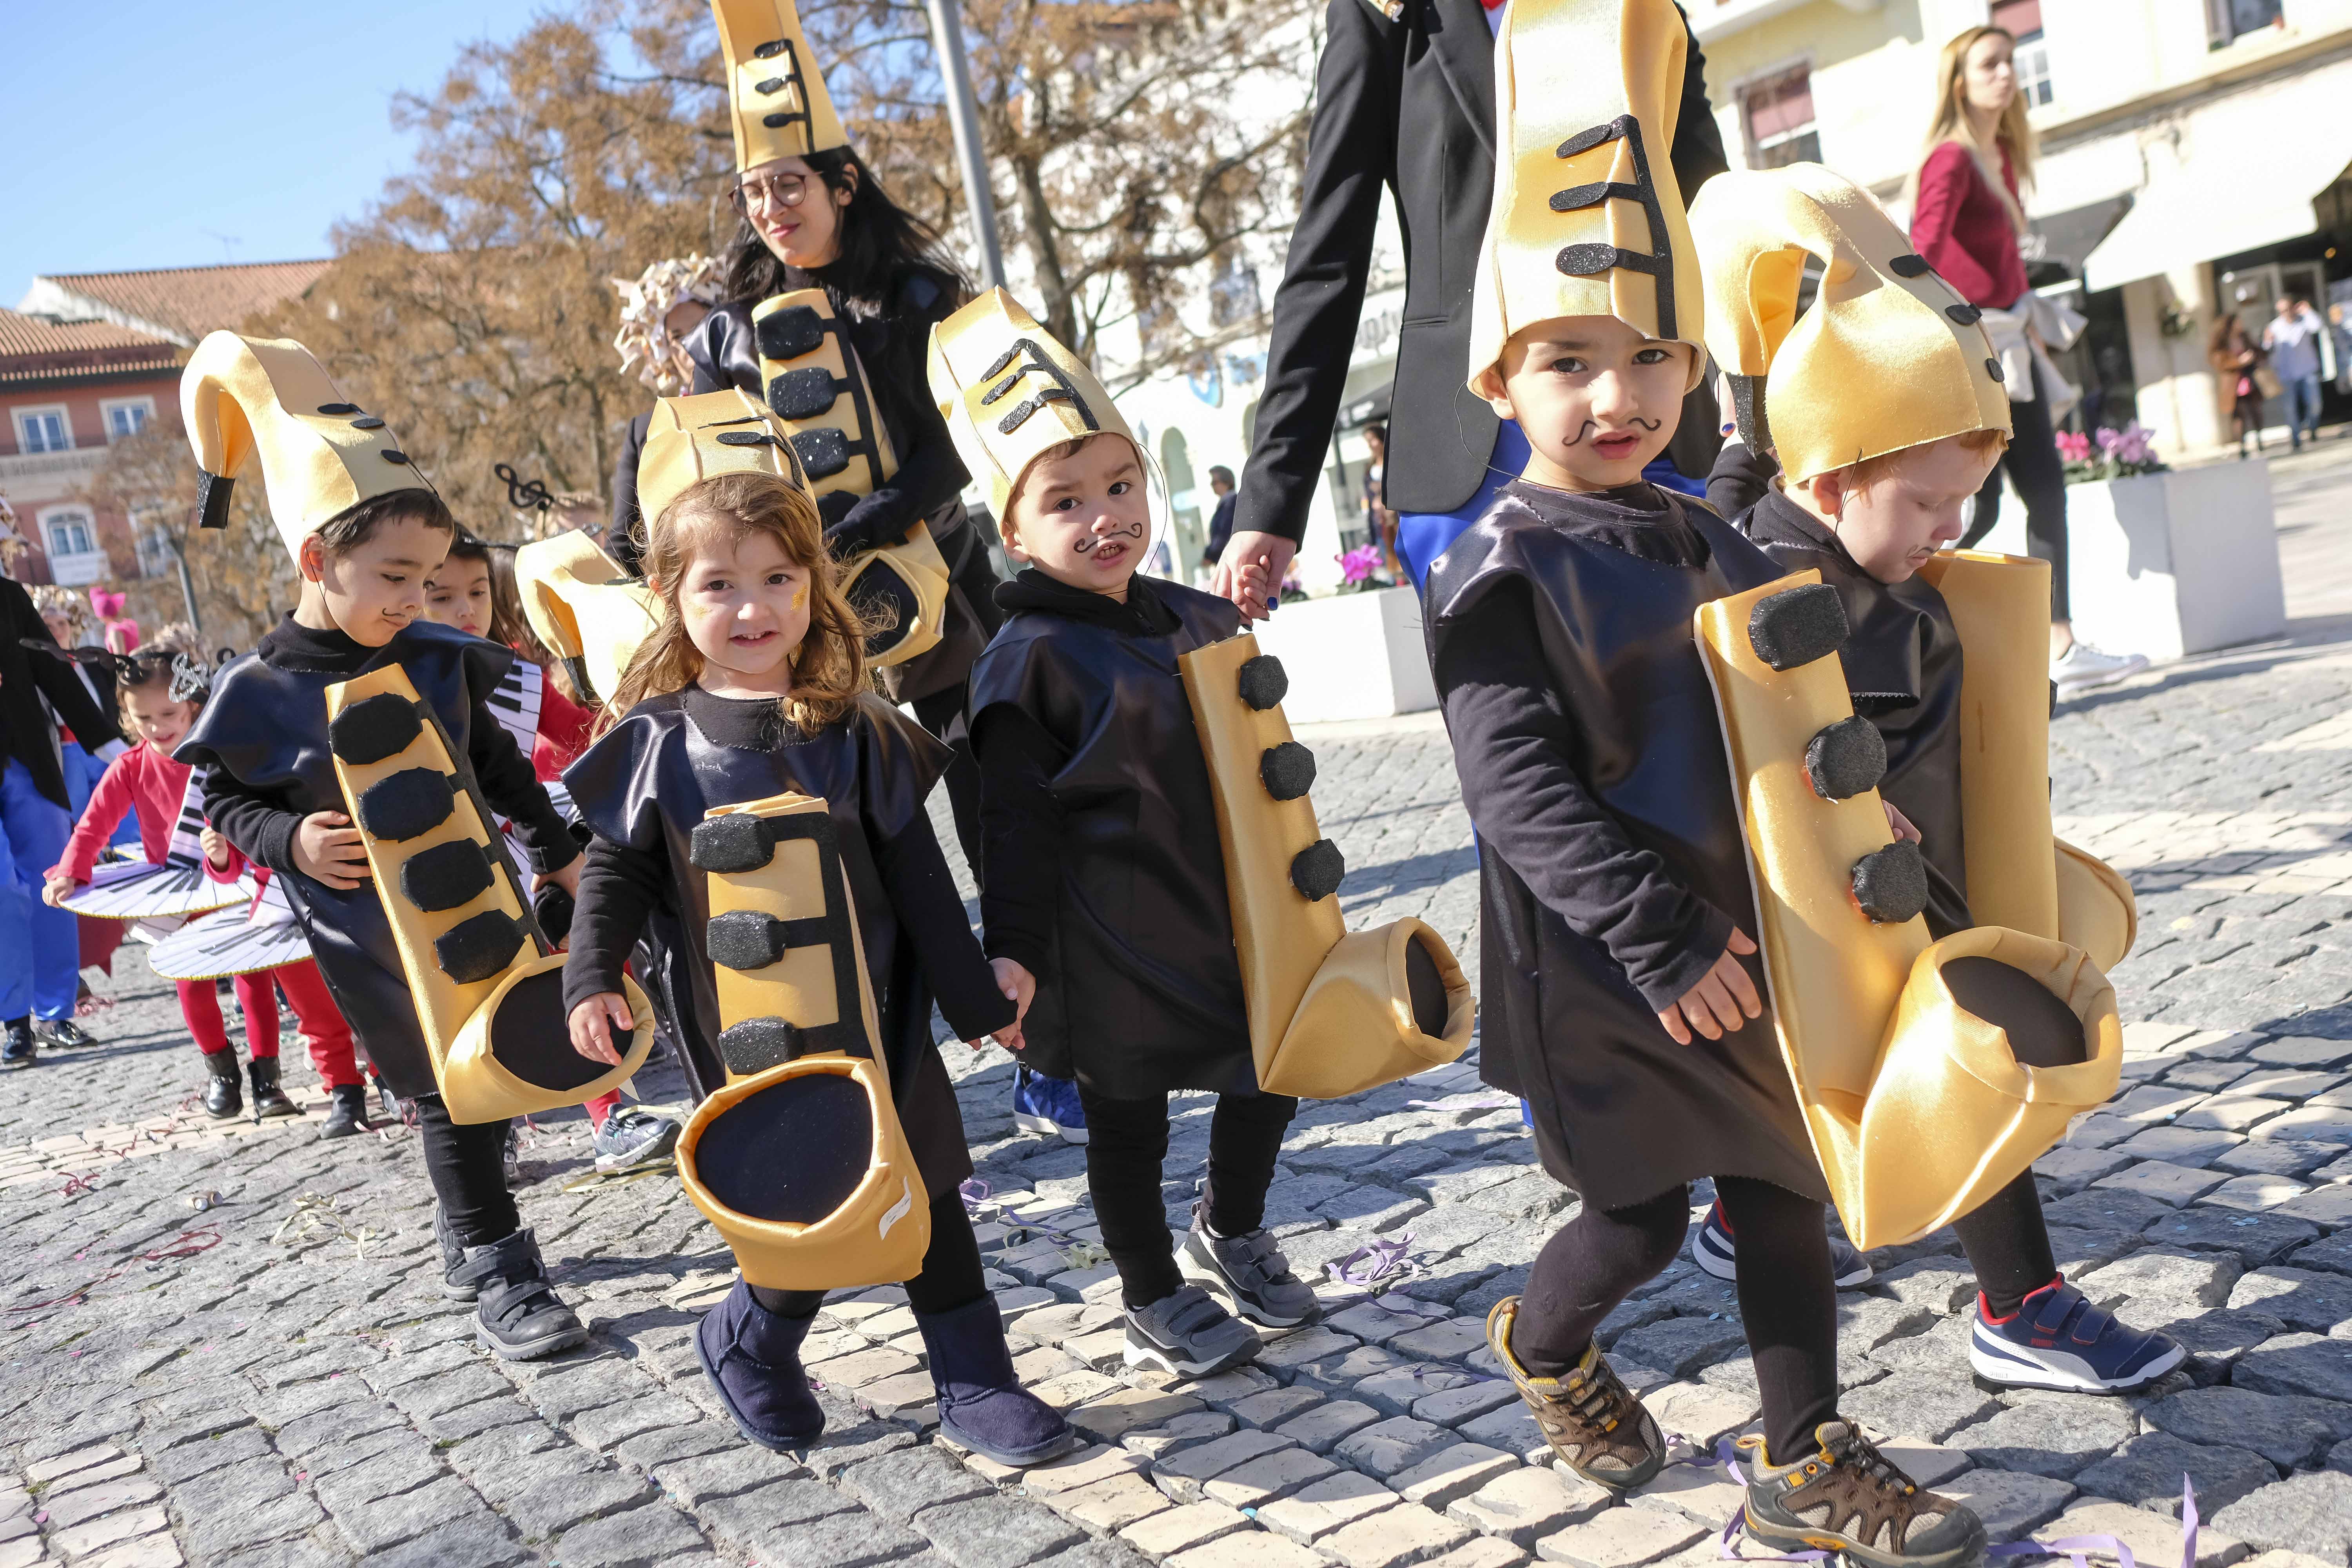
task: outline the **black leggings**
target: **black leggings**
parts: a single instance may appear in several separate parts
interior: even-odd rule
[[[1973,548],[1991,531],[1999,518],[2004,470],[2026,504],[2029,553],[2052,563],[2052,620],[2070,620],[2068,551],[2064,474],[2049,414],[2048,394],[2036,365],[2032,371],[2036,395],[2032,402],[2013,402],[2009,405],[2013,426],[2011,442],[1978,494],[1972,519],[1961,542],[1962,548]]]
[[[509,1121],[460,1125],[452,1121],[441,1095],[435,1093],[415,1097],[425,1164],[445,1220],[462,1245],[479,1247],[504,1239],[520,1228],[520,1215],[505,1179],[504,1151]]]
[[[1079,1085],[1088,1131],[1086,1163],[1088,1188],[1106,1251],[1118,1272],[1126,1306],[1146,1307],[1182,1289],[1162,1194],[1162,1172],[1170,1141],[1167,1095],[1134,1100],[1108,1100]],[[1221,1236],[1231,1237],[1259,1229],[1282,1139],[1297,1110],[1297,1100],[1286,1095],[1220,1095],[1212,1119],[1205,1197],[1209,1226]]]
[[[1737,1237],[1738,1298],[1758,1380],[1769,1458],[1777,1464],[1806,1447],[1817,1425],[1835,1418],[1838,1398],[1835,1297],[1822,1205],[1760,1180],[1717,1177],[1716,1188]],[[1511,1349],[1531,1373],[1556,1377],[1581,1358],[1600,1323],[1633,1289],[1664,1269],[1682,1246],[1688,1220],[1689,1189],[1679,1186],[1637,1205],[1605,1211],[1585,1207],[1552,1236],[1534,1262],[1511,1334]]]
[[[2032,1170],[2028,1170],[1969,1214],[1953,1224],[1993,1317],[2006,1318],[2016,1311],[2027,1295],[2052,1283],[2059,1273]]]
[[[931,1238],[919,1272],[904,1285],[911,1309],[919,1315],[944,1313],[967,1305],[988,1294],[981,1258],[972,1226],[959,1193],[951,1191],[934,1199],[929,1205]],[[787,1291],[749,1285],[753,1299],[768,1311],[788,1319],[813,1316],[827,1296],[823,1290]]]

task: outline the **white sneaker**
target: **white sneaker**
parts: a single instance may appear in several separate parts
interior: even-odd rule
[[[2064,700],[2087,691],[2114,684],[2147,668],[2150,660],[2139,654],[2110,654],[2077,638],[2051,665],[2051,679],[2056,684],[2058,700]]]

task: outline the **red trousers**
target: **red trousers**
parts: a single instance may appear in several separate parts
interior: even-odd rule
[[[300,1033],[320,1079],[330,1087],[361,1084],[362,1079],[354,1058],[353,1037],[312,961],[236,976],[233,986],[245,1018],[249,1054],[257,1059],[274,1059],[278,1054],[279,1026],[273,984],[283,989],[295,1013]],[[184,1017],[200,1048],[207,1055],[230,1048],[214,980],[175,982]]]

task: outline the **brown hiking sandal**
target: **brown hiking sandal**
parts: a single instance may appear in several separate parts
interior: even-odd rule
[[[1579,1363],[1559,1378],[1532,1376],[1512,1353],[1508,1340],[1520,1298],[1513,1295],[1496,1302],[1486,1321],[1486,1339],[1554,1451],[1567,1468],[1591,1481],[1617,1491],[1642,1486],[1658,1474],[1665,1459],[1665,1445],[1654,1420],[1603,1359],[1596,1344],[1590,1346]]]
[[[1770,1464],[1761,1437],[1748,1436],[1737,1440],[1748,1469],[1745,1516],[1747,1534],[1780,1553],[1812,1549],[1842,1553],[1870,1568],[1967,1568],[1983,1559],[1987,1538],[1984,1527],[1969,1508],[1921,1489],[1848,1424],[1839,1419],[1816,1427],[1817,1451],[1783,1467]]]

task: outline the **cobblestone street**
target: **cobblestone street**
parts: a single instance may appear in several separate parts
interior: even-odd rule
[[[102,1042],[0,1081],[0,1214],[14,1256],[0,1309],[0,1568],[50,1561],[113,1568],[191,1564],[677,1565],[1136,1568],[1501,1568],[1535,1559],[1592,1568],[1712,1562],[1740,1495],[1706,1451],[1759,1413],[1731,1291],[1684,1259],[1618,1311],[1601,1334],[1615,1363],[1695,1458],[1622,1500],[1549,1466],[1548,1449],[1485,1350],[1480,1325],[1571,1201],[1538,1169],[1516,1108],[1478,1083],[1475,1060],[1345,1101],[1301,1107],[1268,1214],[1299,1274],[1322,1276],[1326,1321],[1268,1341],[1255,1365],[1199,1383],[1125,1373],[1113,1278],[1091,1242],[1080,1149],[1013,1131],[1007,1057],[944,1046],[984,1183],[981,1232],[1023,1374],[1090,1439],[1068,1459],[1023,1475],[936,1443],[920,1339],[896,1288],[833,1300],[805,1349],[832,1425],[802,1461],[747,1446],[713,1404],[688,1341],[731,1278],[729,1256],[667,1172],[600,1181],[578,1113],[541,1121],[524,1136],[520,1199],[561,1289],[594,1331],[587,1349],[537,1365],[501,1363],[474,1346],[469,1309],[440,1299],[427,1185],[410,1133],[320,1142],[315,1092],[299,1123],[212,1125],[194,1103],[202,1070],[165,986],[129,948],[91,1028]],[[1876,1279],[1842,1298],[1844,1404],[1917,1479],[1977,1508],[1995,1537],[2115,1535],[2149,1568],[2177,1568],[2184,1471],[2202,1518],[2194,1568],[2352,1562],[2352,442],[2274,469],[2294,627],[2286,640],[2170,665],[2061,710],[2053,732],[2060,832],[2112,860],[2139,892],[2139,944],[2114,976],[2127,1023],[2125,1088],[2039,1166],[2063,1268],[2097,1302],[2188,1342],[2195,1360],[2142,1398],[1988,1394],[1970,1378],[1965,1346],[1974,1287],[1949,1233],[1874,1255]],[[1430,716],[1312,731],[1323,828],[1346,851],[1350,924],[1418,914],[1475,966],[1475,861],[1442,727]],[[1180,1100],[1165,1197],[1181,1226],[1207,1141],[1206,1100]],[[1324,1267],[1379,1241],[1400,1248],[1404,1268],[1369,1292],[1333,1282]],[[684,1109],[673,1069],[640,1076],[647,1101]]]

